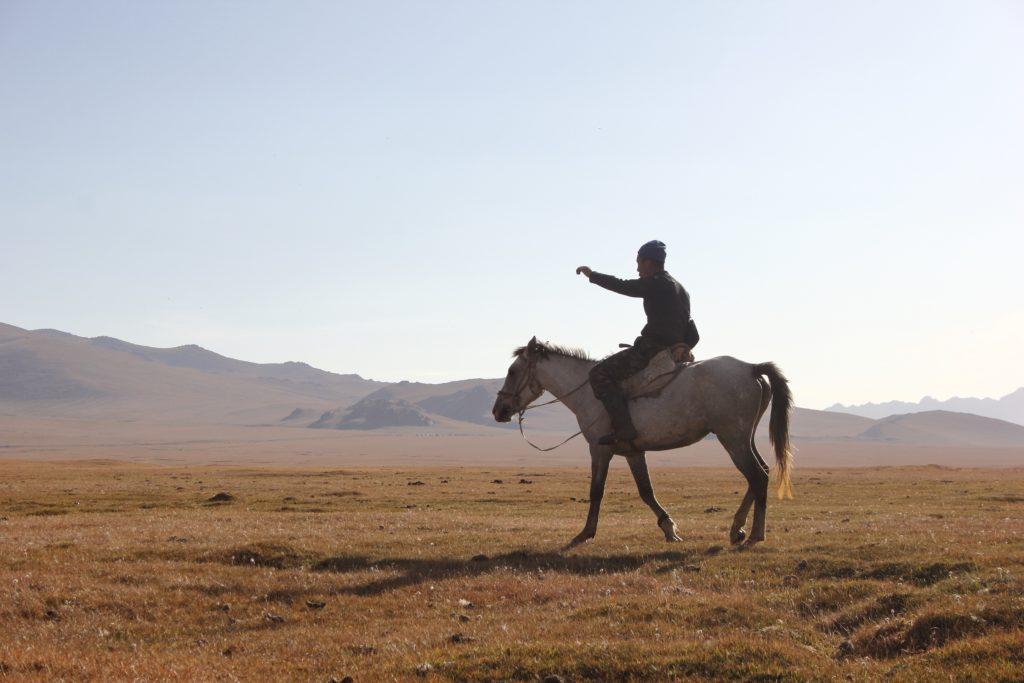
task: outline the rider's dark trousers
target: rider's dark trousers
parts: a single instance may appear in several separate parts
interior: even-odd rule
[[[622,350],[601,361],[591,369],[589,377],[592,389],[596,397],[603,401],[607,398],[618,398],[622,396],[621,382],[644,369],[658,352],[662,351],[666,347],[643,337],[638,337],[633,346]]]

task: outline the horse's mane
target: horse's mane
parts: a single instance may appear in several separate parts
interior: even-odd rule
[[[547,342],[537,342],[535,349],[540,355],[543,358],[550,354],[586,361],[596,361],[586,351],[581,348],[575,347],[568,347]],[[528,348],[526,345],[516,348],[511,355],[516,358],[522,357]]]

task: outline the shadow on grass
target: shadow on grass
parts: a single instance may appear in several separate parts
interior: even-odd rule
[[[975,613],[944,611],[932,611],[918,616],[912,620],[889,619],[883,622],[875,629],[865,634],[855,642],[855,652],[877,658],[889,658],[923,652],[960,640],[975,638],[995,632],[1017,630],[1024,619],[1024,609],[1012,606],[984,607]]]
[[[556,552],[535,552],[520,550],[482,559],[373,558],[361,555],[342,555],[326,558],[314,563],[311,567],[313,571],[343,573],[371,570],[373,568],[398,572],[398,575],[379,579],[345,589],[340,592],[357,595],[376,595],[428,581],[477,576],[498,568],[522,572],[546,571],[586,576],[632,571],[653,563],[670,563],[683,564],[697,557],[697,552],[669,551],[647,554],[625,554],[605,556],[579,555],[567,555]]]
[[[797,573],[810,578],[827,579],[840,579],[903,580],[918,586],[929,586],[959,574],[975,572],[979,569],[973,561],[951,562],[886,562],[873,564],[866,566],[861,562],[828,558],[810,558],[797,568]]]

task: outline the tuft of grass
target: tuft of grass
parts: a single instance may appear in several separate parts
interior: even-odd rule
[[[300,553],[290,546],[286,545],[270,543],[256,543],[215,553],[209,559],[233,565],[264,567],[283,569],[287,567],[299,567],[308,561],[308,556]]]
[[[1019,630],[1024,624],[1024,609],[1002,606],[998,608],[986,608],[977,613],[941,611],[931,611],[918,615],[913,620],[901,619],[888,620],[866,634],[856,644],[856,651],[874,657],[891,657],[922,652],[942,647],[948,643],[1007,629]]]
[[[828,620],[825,626],[825,630],[846,634],[850,634],[863,624],[880,619],[903,614],[920,601],[919,597],[914,594],[903,592],[885,594],[853,606]]]
[[[825,613],[833,612],[850,605],[877,592],[878,588],[876,583],[864,581],[840,581],[838,582],[816,582],[809,587],[803,590],[798,601],[799,612],[805,616],[815,616]]]
[[[861,573],[861,577],[873,579],[896,579],[907,580],[922,586],[928,586],[948,578],[955,574],[977,571],[977,565],[973,562],[967,562],[931,562],[917,565],[903,562],[892,562],[881,564]]]
[[[451,660],[441,659],[432,664],[437,671],[450,680],[500,680],[535,681],[555,674],[566,680],[600,680],[633,681],[690,679],[763,681],[808,680],[808,675],[795,671],[794,663],[802,657],[801,653],[785,645],[766,643],[753,644],[737,639],[728,639],[720,641],[686,641],[673,653],[665,653],[644,644],[604,643],[594,648],[575,644],[525,645],[501,648],[486,648],[459,655]]]

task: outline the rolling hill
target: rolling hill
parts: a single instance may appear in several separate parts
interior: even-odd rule
[[[295,428],[317,427],[382,434],[403,434],[408,427],[431,427],[446,434],[508,434],[508,426],[495,423],[489,413],[502,378],[478,378],[435,384],[405,381],[390,383],[367,380],[358,375],[331,373],[300,362],[262,364],[233,359],[192,344],[167,349],[142,346],[109,337],[84,338],[55,330],[30,331],[0,323],[0,417],[13,419],[16,425],[30,425],[32,420],[75,420],[76,430],[94,420],[108,425],[155,424],[183,428],[198,425],[231,427],[272,426],[290,433]],[[1024,445],[1024,427],[999,420],[952,411],[929,411],[877,419],[839,412],[794,408],[790,433],[799,441],[1012,447]],[[528,430],[568,435],[578,428],[574,415],[557,403],[528,413]],[[758,438],[767,437],[767,418],[759,425]],[[1012,404],[1019,391],[999,401]]]
[[[400,399],[414,403],[430,413],[459,421],[501,429],[517,428],[517,424],[509,423],[499,424],[492,419],[491,412],[497,393],[503,383],[503,378],[453,381],[442,385],[435,385],[412,382],[399,382],[378,390],[369,396],[375,398]],[[579,428],[575,416],[561,404],[553,404],[529,412],[527,417],[531,430],[550,432],[573,432]],[[538,400],[538,404],[554,398],[546,394]]]
[[[459,390],[450,394],[429,396],[416,404],[427,412],[448,417],[457,420],[479,424],[496,425],[491,413],[491,408],[495,399],[495,391],[481,383],[471,388]]]
[[[29,331],[8,325],[0,325],[0,412],[37,417],[79,417],[242,424],[273,418],[298,406],[326,409],[339,403],[350,404],[383,385],[354,375],[340,375],[315,369],[302,363],[260,364],[237,361],[192,345],[168,349],[155,349],[131,344],[107,337],[84,338],[51,330]]]
[[[861,439],[880,441],[891,441],[916,444],[1009,447],[1024,446],[1024,426],[1005,421],[971,414],[946,411],[928,411],[887,417],[877,421],[860,435]]]
[[[872,420],[858,416],[795,407],[791,414],[790,432],[795,439],[849,439],[857,437],[875,422]],[[768,433],[769,412],[766,412],[758,426],[757,437],[767,439]]]
[[[326,412],[309,426],[318,429],[371,430],[393,427],[420,426],[429,426],[436,423],[424,410],[415,405],[403,400],[368,397],[345,409],[337,409]]]

